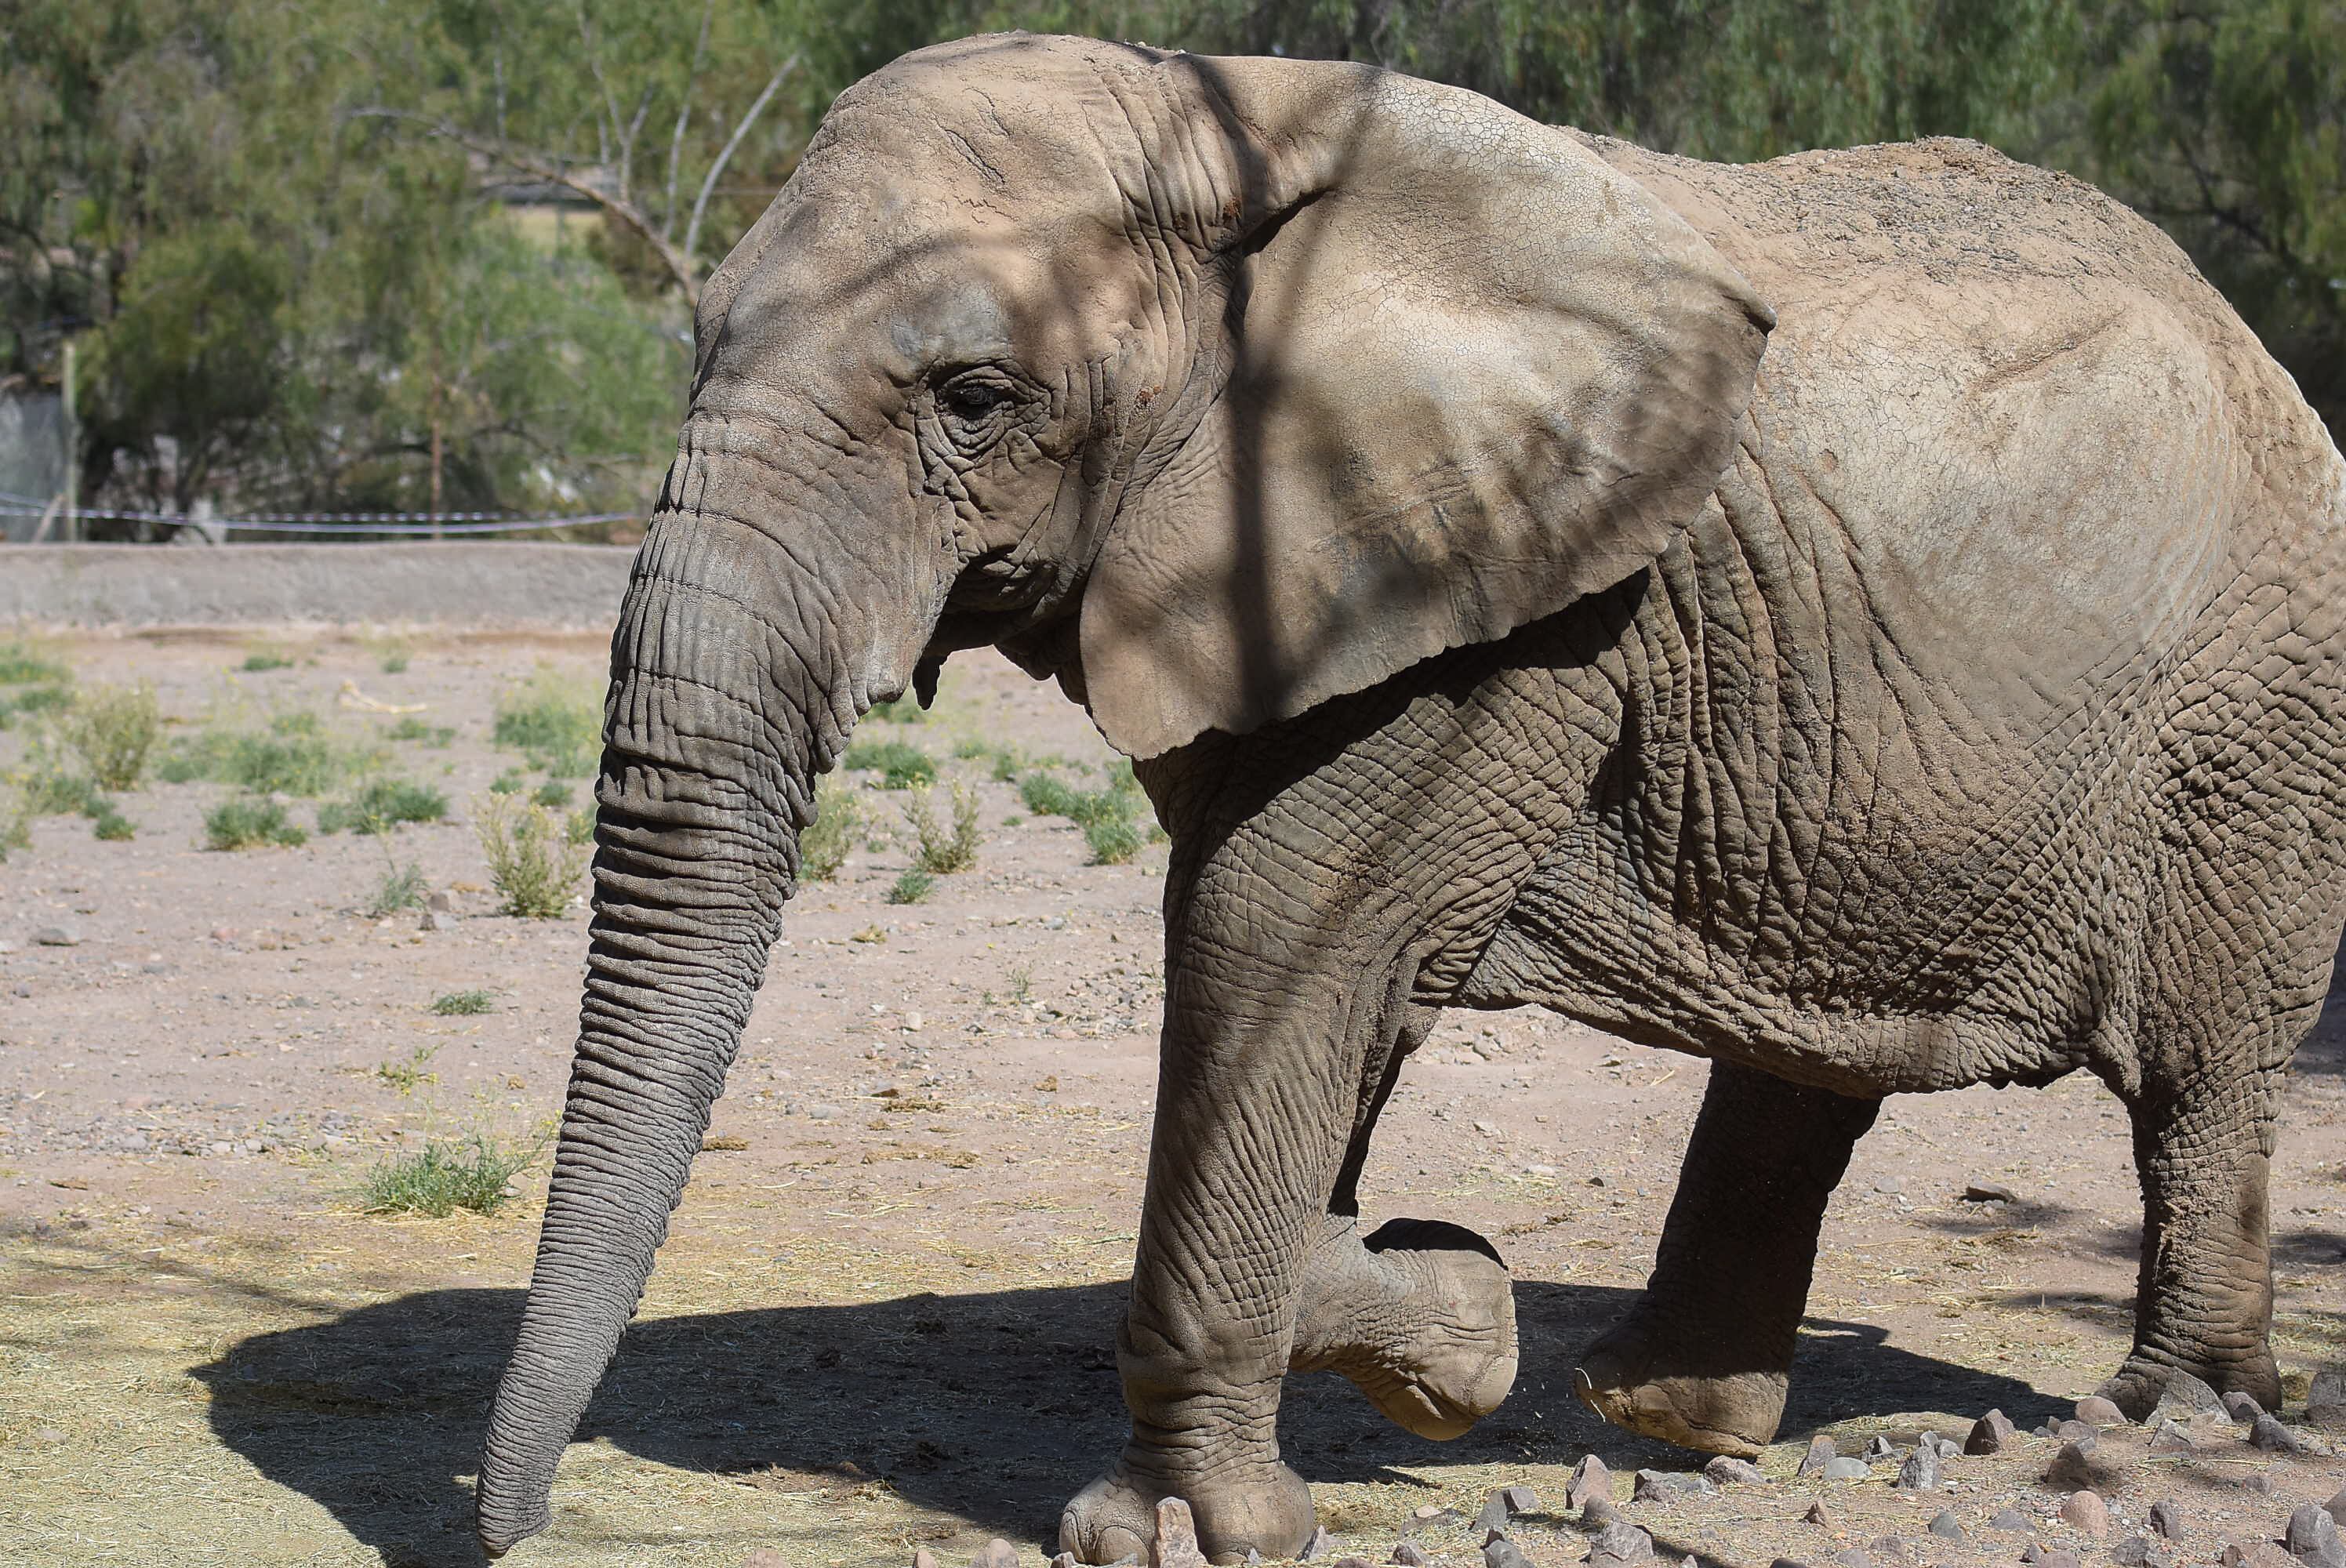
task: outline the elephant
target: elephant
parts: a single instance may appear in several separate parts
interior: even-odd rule
[[[1215,1560],[1292,1557],[1314,1527],[1311,1493],[1277,1441],[1283,1374],[1334,1369],[1413,1432],[1455,1436],[1504,1397],[1517,1359],[1509,1273],[1489,1242],[1433,1219],[1362,1227],[1357,1187],[1382,1106],[1442,1010],[1534,1006],[1711,1064],[1647,1288],[1579,1363],[1577,1390],[1610,1420],[1698,1450],[1750,1455],[1776,1431],[1826,1201],[1885,1095],[2096,1074],[2129,1114],[2146,1215],[2134,1342],[2106,1391],[2138,1416],[2178,1371],[2272,1402],[2266,1190],[2280,1080],[2323,995],[2344,921],[2346,463],[2287,375],[2157,229],[2083,183],[1948,138],[1715,166],[1531,121],[1476,95],[1352,63],[1196,56],[1135,45],[1005,34],[922,49],[849,88],[699,301],[691,402],[613,634],[583,1013],[531,1286],[481,1455],[477,1531],[493,1556],[546,1526],[554,1467],[637,1305],[763,974],[822,774],[872,705],[933,689],[948,656],[989,644],[1081,705],[1133,768],[1168,836],[1160,1073],[1128,1307],[1116,1340],[1131,1437],[1062,1517],[1061,1547],[1096,1563],[1148,1551],[1158,1501],[1184,1497]]]

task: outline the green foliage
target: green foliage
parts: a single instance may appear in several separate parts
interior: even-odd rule
[[[815,820],[801,832],[799,842],[801,882],[828,881],[836,875],[854,846],[865,816],[860,799],[847,786],[827,779],[818,787]]]
[[[1148,840],[1137,820],[1149,808],[1133,776],[1129,762],[1120,759],[1108,771],[1107,788],[1094,791],[1078,791],[1050,773],[1028,773],[1020,782],[1022,799],[1032,813],[1064,817],[1083,829],[1095,864],[1122,864],[1131,860]]]
[[[438,821],[445,817],[449,806],[445,796],[434,788],[400,779],[378,779],[369,781],[348,801],[332,803],[319,809],[318,830],[327,836],[345,830],[369,836],[385,833],[399,824]]]
[[[248,655],[240,667],[245,673],[265,673],[291,667],[293,662],[290,657],[272,650],[263,650]]]
[[[419,865],[411,862],[403,866],[390,862],[369,896],[363,910],[370,918],[382,919],[400,911],[423,907],[425,901],[428,885]]]
[[[370,1169],[362,1178],[358,1196],[361,1207],[370,1213],[403,1214],[444,1219],[460,1209],[484,1215],[494,1214],[506,1202],[513,1179],[536,1159],[544,1147],[543,1139],[525,1145],[508,1145],[477,1131],[459,1140],[429,1139],[419,1150],[389,1157]]]
[[[867,719],[907,725],[926,723],[930,716],[913,697],[907,695],[890,701],[875,704],[867,711]]]
[[[532,798],[537,804],[552,808],[568,807],[575,793],[569,786],[559,781],[549,779],[533,792]]]
[[[924,901],[933,892],[935,883],[934,874],[915,865],[901,873],[891,885],[885,896],[886,902],[894,905],[914,904]]]
[[[94,817],[94,837],[100,840],[126,841],[136,837],[136,825],[120,813],[113,802],[109,800],[104,802]]]
[[[937,776],[935,761],[920,748],[901,740],[865,740],[852,742],[841,762],[846,769],[876,771],[882,773],[881,787],[887,789],[903,789],[935,782]]]
[[[435,999],[430,1007],[434,1013],[444,1016],[464,1016],[485,1014],[495,1011],[493,993],[485,989],[470,989],[443,995]]]
[[[923,789],[908,796],[902,808],[907,824],[914,837],[914,867],[933,874],[952,874],[974,867],[983,837],[979,825],[979,803],[976,793],[958,781],[950,789],[953,821],[949,830],[939,822],[933,806],[933,789]]]
[[[403,1096],[411,1095],[415,1088],[438,1082],[437,1075],[427,1070],[428,1062],[436,1054],[438,1046],[416,1046],[404,1061],[387,1061],[377,1065],[373,1075]]]
[[[495,744],[522,750],[535,768],[556,777],[581,777],[593,773],[598,760],[602,719],[602,695],[597,687],[542,667],[526,685],[505,694],[497,704],[492,735]]]
[[[28,685],[68,682],[72,677],[66,667],[46,657],[33,645],[21,640],[0,642],[0,685]]]
[[[283,807],[263,797],[249,796],[233,799],[212,809],[205,817],[206,845],[209,850],[223,851],[274,845],[291,847],[306,843],[307,834],[289,820]]]
[[[31,811],[21,776],[0,774],[0,864],[5,864],[12,851],[27,848],[30,842],[30,825],[35,814]]]
[[[0,730],[10,728],[16,715],[37,715],[42,713],[61,711],[70,706],[73,695],[71,687],[62,685],[26,687],[10,694],[0,694]]]
[[[456,732],[453,727],[435,727],[428,725],[411,714],[383,731],[384,738],[393,741],[426,743],[435,748],[444,748],[452,743]]]
[[[76,697],[61,722],[63,738],[81,759],[97,787],[111,790],[135,789],[145,773],[148,757],[162,736],[159,708],[153,686],[140,683],[125,687],[104,685],[83,689]]]
[[[1084,833],[1095,864],[1122,864],[1130,860],[1140,850],[1145,840],[1139,830],[1131,820],[1123,819],[1105,819],[1084,824]]]
[[[514,795],[522,792],[527,786],[526,775],[521,769],[505,769],[491,781],[488,788],[492,794],[501,796]]]
[[[566,841],[573,846],[591,846],[598,820],[597,809],[591,805],[567,813],[565,830]]]
[[[170,783],[205,778],[260,793],[313,798],[332,791],[363,759],[332,742],[314,714],[289,712],[277,715],[262,730],[210,728],[178,746],[157,769]]]
[[[573,840],[565,823],[546,808],[534,802],[493,796],[483,799],[474,813],[475,830],[494,883],[503,897],[505,912],[524,918],[552,919],[562,916],[589,857],[586,847]]]

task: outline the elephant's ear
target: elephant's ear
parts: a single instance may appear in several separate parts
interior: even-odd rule
[[[1226,147],[1237,190],[1204,174],[1173,178],[1216,190],[1206,245],[1230,293],[1198,376],[1219,382],[1203,423],[1163,473],[1129,494],[1096,556],[1081,607],[1080,647],[1087,703],[1107,739],[1133,756],[1155,756],[1210,728],[1240,733],[1366,687],[1445,648],[1500,636],[1646,565],[1692,520],[1729,460],[1773,317],[1745,280],[1683,220],[1572,138],[1469,93],[1351,65],[1177,56],[1194,141]],[[1181,168],[1213,163],[1184,147]]]

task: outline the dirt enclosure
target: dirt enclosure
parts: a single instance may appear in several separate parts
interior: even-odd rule
[[[177,736],[294,711],[451,800],[451,821],[231,853],[205,850],[203,820],[228,786],[156,782],[119,799],[136,839],[102,842],[83,817],[46,817],[0,870],[0,1210],[7,1284],[0,1315],[0,1562],[49,1564],[471,1564],[469,1515],[476,1441],[525,1285],[546,1171],[539,1159],[496,1213],[427,1220],[362,1212],[365,1173],[423,1141],[473,1134],[523,1145],[556,1113],[573,1033],[585,921],[499,915],[472,825],[493,779],[527,764],[490,739],[498,695],[545,667],[589,681],[603,661],[597,640],[434,636],[395,657],[364,636],[64,636],[43,645],[82,682],[151,680]],[[760,1546],[798,1568],[906,1563],[920,1545],[954,1565],[1001,1535],[1031,1564],[1122,1431],[1111,1347],[1140,1200],[1161,996],[1161,844],[1123,865],[1092,864],[1080,830],[1032,813],[988,759],[1055,754],[1077,785],[1111,760],[1080,713],[988,656],[956,660],[926,721],[882,727],[979,792],[979,862],[913,904],[886,901],[906,861],[895,793],[855,774],[874,827],[841,871],[798,900],[645,1307],[559,1475],[554,1532],[515,1551],[513,1564],[737,1564]],[[1644,1280],[1706,1068],[1524,1012],[1451,1015],[1404,1075],[1363,1186],[1372,1214],[1455,1218],[1494,1238],[1515,1273],[1525,1358],[1505,1408],[1457,1443],[1431,1444],[1382,1423],[1345,1384],[1296,1379],[1281,1430],[1339,1550],[1381,1563],[1403,1535],[1459,1568],[1482,1562],[1474,1518],[1490,1487],[1528,1481],[1544,1500],[1515,1534],[1533,1563],[1576,1562],[1591,1548],[1562,1518],[1565,1471],[1592,1451],[1622,1474],[1622,1507],[1675,1561],[2014,1561],[2031,1544],[2106,1562],[2162,1495],[2182,1506],[2181,1563],[2278,1537],[2291,1503],[2328,1498],[2346,1477],[2332,1435],[2285,1461],[2204,1420],[2184,1451],[2111,1434],[2107,1537],[2060,1522],[2047,1438],[1992,1459],[1953,1459],[1930,1495],[1892,1490],[1893,1463],[1854,1483],[1787,1480],[1811,1436],[1962,1434],[1992,1405],[2026,1427],[2069,1410],[2120,1359],[2129,1327],[2138,1218],[2125,1121],[2097,1084],[1896,1099],[1862,1145],[1830,1216],[1790,1407],[1765,1484],[1632,1504],[1627,1471],[1699,1460],[1601,1426],[1569,1394],[1573,1359]],[[2346,1359],[2346,1013],[2335,1005],[2292,1080],[2274,1174],[2279,1352],[2299,1401],[2311,1372]],[[452,907],[434,921],[360,913],[389,866],[413,861]],[[493,1011],[444,1017],[434,999],[474,989]],[[0,770],[23,754],[23,725],[0,737]],[[2012,1201],[1964,1201],[1972,1183],[2006,1186]],[[392,740],[402,709],[433,738]],[[287,667],[242,668],[265,644]],[[1925,1532],[1945,1509],[1965,1538]]]

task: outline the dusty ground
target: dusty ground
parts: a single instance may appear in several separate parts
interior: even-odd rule
[[[0,1214],[7,1234],[0,1322],[0,1563],[464,1564],[476,1436],[525,1283],[544,1167],[496,1217],[394,1221],[354,1211],[360,1173],[403,1142],[477,1127],[523,1136],[556,1111],[570,1043],[584,916],[541,923],[495,916],[468,826],[408,827],[389,846],[454,893],[459,919],[432,933],[354,913],[386,863],[383,842],[340,835],[295,850],[206,853],[199,822],[221,787],[188,783],[126,797],[137,840],[99,843],[80,819],[50,819],[0,871]],[[765,1544],[795,1564],[903,1563],[919,1543],[955,1563],[998,1533],[1033,1555],[1120,1434],[1110,1343],[1139,1203],[1159,1004],[1161,846],[1127,867],[1092,867],[1066,822],[1023,820],[1015,790],[988,781],[982,863],[915,907],[882,902],[903,850],[865,850],[794,907],[714,1131],[748,1146],[703,1156],[637,1325],[560,1475],[554,1532],[516,1551],[513,1563],[731,1564]],[[1643,1281],[1706,1069],[1547,1017],[1454,1014],[1407,1072],[1364,1186],[1372,1216],[1453,1217],[1497,1238],[1518,1278],[1525,1369],[1505,1409],[1458,1443],[1435,1446],[1387,1427],[1340,1382],[1296,1380],[1283,1432],[1341,1548],[1381,1561],[1402,1533],[1464,1568],[1479,1562],[1470,1520],[1491,1485],[1527,1480],[1559,1510],[1566,1468],[1592,1450],[1620,1471],[1694,1459],[1601,1426],[1567,1392],[1574,1356]],[[1897,1100],[1865,1142],[1831,1214],[1789,1419],[1766,1467],[1783,1478],[1811,1435],[1963,1430],[1990,1405],[2031,1426],[2089,1390],[2120,1357],[2130,1311],[2137,1217],[2124,1123],[2107,1093],[2083,1077],[2046,1089]],[[442,642],[393,677],[361,639],[292,640],[293,669],[233,674],[246,645],[217,636],[90,637],[54,644],[84,679],[150,678],[174,717],[308,707],[356,736],[392,721],[334,707],[343,681],[460,731],[453,747],[398,746],[398,769],[467,803],[515,759],[487,741],[495,694],[543,662],[591,673],[599,646],[511,640]],[[1670,1549],[1727,1563],[1817,1562],[1894,1532],[1915,1561],[2013,1560],[2025,1544],[2106,1552],[2052,1522],[2043,1440],[2010,1458],[1953,1461],[1953,1490],[1926,1505],[1872,1482],[1784,1484],[1629,1511]],[[2300,1057],[2273,1176],[2280,1356],[2300,1400],[2307,1372],[2346,1358],[2339,1282],[2346,1248],[2346,1008]],[[2186,1562],[2276,1533],[2290,1502],[2330,1496],[2346,1471],[2328,1451],[2280,1467],[2219,1429],[2182,1459],[2119,1441],[2118,1540],[2158,1494],[2184,1503]],[[957,660],[936,715],[903,733],[945,758],[964,736],[1101,764],[1107,755],[1077,712],[995,661]],[[1585,1556],[1581,1536],[1543,1515],[1517,1533],[1540,1564]],[[435,1017],[434,997],[480,986],[498,1000],[488,1017]],[[1920,1533],[1938,1506],[1956,1511],[1968,1544]],[[2015,1204],[1960,1202],[1968,1179],[2010,1186]],[[1987,1528],[2006,1497],[2038,1523],[2025,1533]],[[403,1093],[376,1070],[389,1063],[435,1074]],[[1821,1489],[1838,1525],[1799,1522]],[[36,946],[36,931],[62,924],[79,945]],[[2235,1484],[2272,1467],[2276,1496]]]

